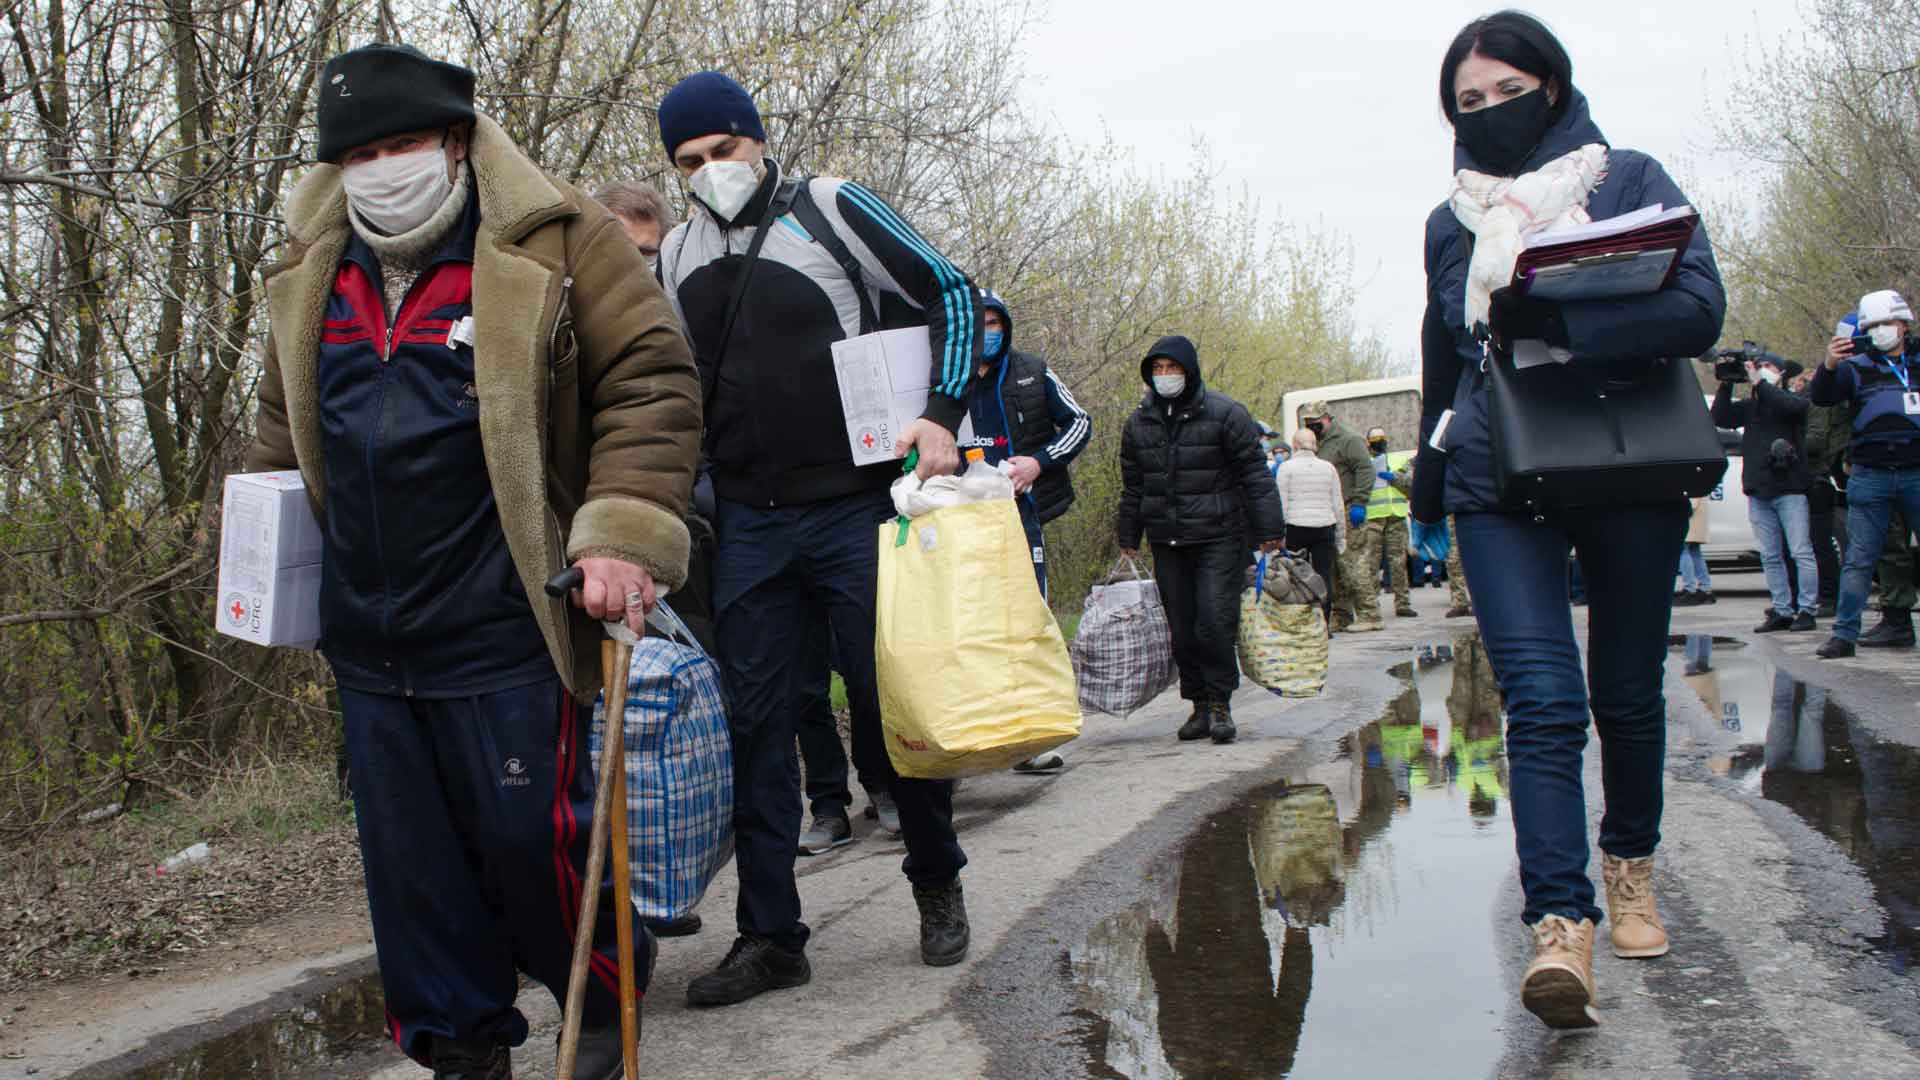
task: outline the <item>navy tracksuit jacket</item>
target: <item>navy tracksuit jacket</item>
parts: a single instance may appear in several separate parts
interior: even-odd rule
[[[536,978],[564,1001],[591,822],[593,781],[586,737],[592,708],[567,692],[554,668],[506,545],[482,454],[470,324],[477,202],[470,201],[465,218],[405,297],[390,326],[385,314],[378,260],[356,234],[344,254],[325,315],[318,370],[328,494],[321,596],[322,646],[340,686],[348,759],[371,912],[392,1034],[404,1053],[431,1065],[431,1036],[518,1045],[528,1026],[514,1005],[519,971]],[[603,881],[585,1023],[595,1027],[618,1021],[613,885]],[[648,980],[644,934],[634,964],[642,991]]]

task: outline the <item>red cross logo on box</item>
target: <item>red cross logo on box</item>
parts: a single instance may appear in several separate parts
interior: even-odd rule
[[[875,434],[870,430],[862,433],[860,437],[861,444],[866,450],[871,450],[875,447],[876,441]]]

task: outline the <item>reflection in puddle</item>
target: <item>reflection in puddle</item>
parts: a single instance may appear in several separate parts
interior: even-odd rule
[[[1499,699],[1483,650],[1472,636],[1425,648],[1402,670],[1414,683],[1379,720],[1345,738],[1336,760],[1259,791],[1202,823],[1187,840],[1178,864],[1152,869],[1150,896],[1137,907],[1102,921],[1070,957],[1086,1013],[1096,1018],[1087,1033],[1095,1074],[1134,1077],[1270,1077],[1350,1074],[1355,1055],[1365,1053],[1370,1075],[1431,1075],[1436,1046],[1461,1076],[1487,1073],[1502,1051],[1495,1022],[1507,996],[1493,949],[1479,947],[1496,897],[1511,875],[1512,851]]]
[[[1920,750],[1876,740],[1852,715],[1829,700],[1827,690],[1797,682],[1759,658],[1702,635],[1690,635],[1682,641],[1685,679],[1706,705],[1712,722],[1670,731],[1670,747],[1706,750],[1709,768],[1769,800],[1786,806],[1839,847],[1870,880],[1889,920],[1885,937],[1873,943],[1896,971],[1910,971],[1920,947]]]
[[[177,1057],[125,1074],[128,1080],[222,1080],[246,1078],[266,1080],[312,1074],[314,1070],[375,1047],[388,1038],[381,982],[376,973],[344,984],[302,1006],[204,1043]]]

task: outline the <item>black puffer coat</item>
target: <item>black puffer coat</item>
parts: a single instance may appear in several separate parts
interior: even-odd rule
[[[1245,406],[1204,386],[1194,345],[1183,336],[1162,337],[1142,363],[1142,378],[1150,385],[1145,399],[1126,422],[1121,445],[1122,493],[1117,513],[1116,534],[1121,549],[1138,549],[1143,535],[1155,545],[1179,546],[1228,540],[1257,543],[1282,538],[1285,528],[1278,492],[1260,445],[1260,432]],[[1151,361],[1162,356],[1175,360],[1186,372],[1186,388],[1180,397],[1167,403],[1151,390]]]

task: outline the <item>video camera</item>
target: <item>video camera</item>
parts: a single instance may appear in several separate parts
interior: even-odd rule
[[[1711,354],[1715,379],[1723,383],[1743,384],[1749,381],[1745,367],[1746,363],[1759,362],[1762,358],[1771,356],[1762,346],[1752,340],[1745,340],[1739,348],[1723,348],[1714,350]],[[1774,362],[1779,363],[1778,358],[1774,356]]]

